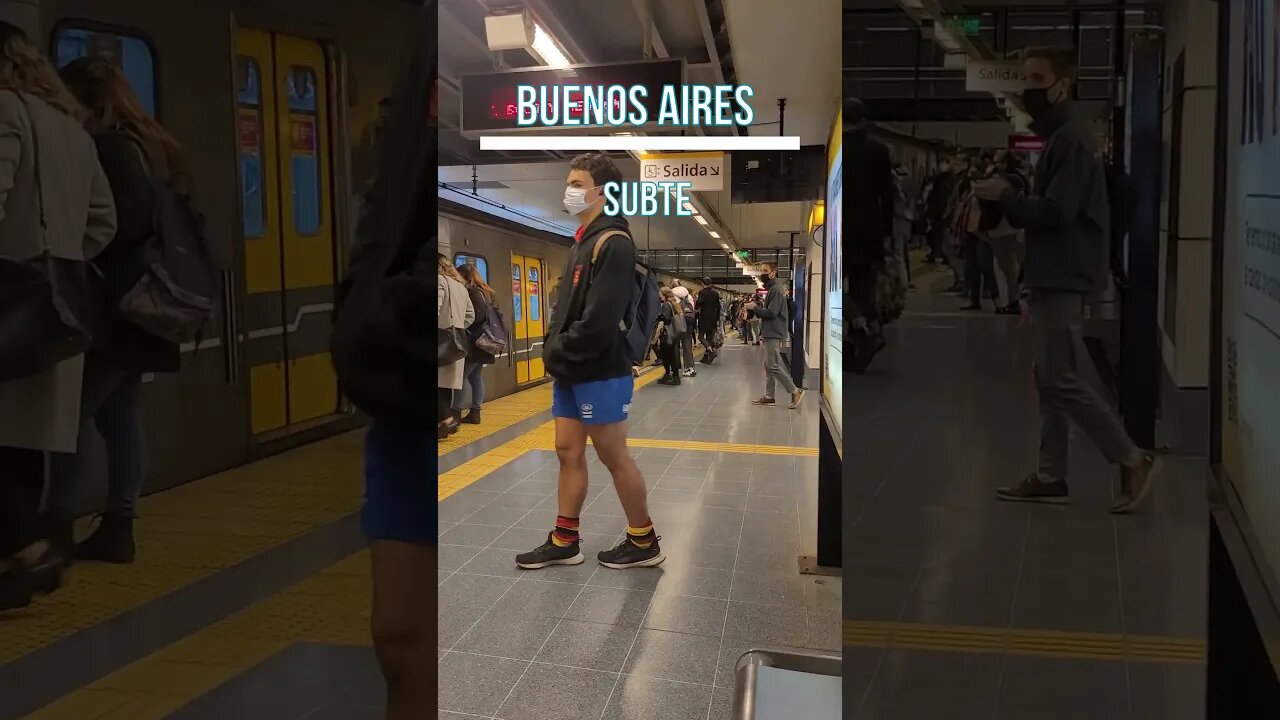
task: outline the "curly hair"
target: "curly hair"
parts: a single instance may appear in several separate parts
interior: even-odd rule
[[[587,153],[575,157],[571,160],[570,169],[584,171],[590,174],[596,187],[600,187],[610,182],[621,183],[623,177],[621,172],[610,158],[600,153]]]

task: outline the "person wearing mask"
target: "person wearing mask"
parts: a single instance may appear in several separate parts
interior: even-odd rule
[[[1085,381],[1079,362],[1089,356],[1083,341],[1084,308],[1089,296],[1105,291],[1108,284],[1109,210],[1104,168],[1089,121],[1077,116],[1070,96],[1077,79],[1076,52],[1070,49],[1034,48],[1024,54],[1027,88],[1020,101],[1033,119],[1031,129],[1046,140],[1031,191],[1020,191],[1001,175],[979,184],[975,191],[981,199],[998,200],[1014,227],[1025,228],[1026,252],[1024,280],[1030,291],[1030,318],[1034,334],[1035,381],[1039,393],[1041,421],[1039,469],[1017,486],[999,488],[996,493],[1001,500],[1062,503],[1068,501],[1068,470],[1070,422],[1080,426],[1111,463],[1122,466],[1120,496],[1111,509],[1113,513],[1132,513],[1148,498],[1161,464],[1156,453],[1139,448],[1126,432],[1114,409]]]
[[[438,278],[437,293],[438,331],[445,332],[469,328],[476,319],[476,314],[462,277],[443,254],[437,253]],[[442,440],[458,431],[460,424],[451,407],[454,394],[462,389],[464,376],[465,357],[438,367],[438,440]]]
[[[657,381],[660,384],[677,386],[681,384],[681,357],[680,348],[683,336],[688,334],[680,301],[671,288],[665,287],[660,289],[661,301],[658,316],[658,334],[657,341],[658,355],[664,367],[664,376]],[[681,326],[685,328],[682,333]]]
[[[762,322],[762,334],[764,345],[764,363],[766,374],[765,394],[752,402],[757,405],[776,405],[775,393],[776,384],[780,383],[790,397],[789,409],[794,409],[799,407],[805,392],[803,388],[796,387],[783,363],[782,345],[789,336],[790,319],[789,314],[789,305],[784,286],[777,278],[777,266],[771,262],[760,263],[763,270],[760,280],[768,289],[763,304],[753,301],[746,304],[746,309]]]
[[[437,203],[434,191],[438,107],[436,81],[437,0],[426,0],[413,27],[403,60],[405,66],[396,79],[372,188],[357,224],[356,241],[336,296],[331,355],[344,395],[372,419],[365,437],[364,500],[361,510],[362,531],[369,541],[372,594],[370,634],[386,688],[385,720],[417,720],[436,712],[436,618],[425,610],[436,603],[437,529],[436,455],[428,439],[428,384],[424,366],[429,334],[430,252],[437,248]]]
[[[45,55],[18,26],[0,22],[0,266],[24,262],[49,253],[64,260],[86,262],[96,258],[113,240],[116,230],[116,215],[110,183],[98,160],[94,142],[76,118],[81,110]],[[45,452],[74,453],[78,449],[85,357],[81,353],[34,374],[0,382],[0,559],[0,611],[26,607],[36,598],[58,590],[69,562],[64,550],[53,543],[39,513],[45,484]],[[16,277],[1,266],[5,278]]]
[[[1002,216],[999,208],[989,201],[980,200],[972,192],[973,184],[991,175],[995,166],[985,157],[971,171],[969,181],[970,190],[961,203],[961,211],[957,220],[957,231],[965,237],[964,250],[965,276],[969,293],[969,303],[962,308],[968,310],[981,310],[983,295],[991,297],[998,303],[999,298],[990,243],[986,233],[998,223]]]
[[[696,296],[697,324],[700,339],[704,349],[703,363],[712,364],[718,355],[718,345],[717,340],[719,333],[722,310],[720,297],[712,285],[710,278],[704,277],[699,280],[700,288]]]
[[[600,153],[581,154],[571,161],[564,198],[565,209],[580,222],[573,246],[569,249],[556,306],[556,322],[548,327],[543,352],[546,369],[553,379],[552,411],[555,421],[555,445],[560,467],[558,479],[558,515],[544,545],[515,557],[518,567],[535,570],[553,565],[575,565],[583,562],[578,527],[588,488],[587,439],[610,474],[627,522],[624,539],[614,548],[597,553],[598,562],[606,568],[619,569],[657,566],[665,560],[649,512],[644,478],[627,445],[627,422],[635,385],[624,333],[619,330],[636,284],[636,251],[626,218],[603,214],[605,184],[622,182],[623,176],[612,160]]]
[[[853,172],[849,174],[845,204],[849,216],[851,232],[846,242],[844,261],[852,312],[846,311],[852,330],[851,336],[853,345],[851,370],[856,373],[864,372],[872,359],[885,345],[877,310],[877,283],[886,258],[886,243],[892,239],[895,190],[889,149],[871,136],[865,105],[857,99],[845,100],[844,117],[846,123],[844,144]]]
[[[683,368],[682,373],[685,377],[696,377],[694,350],[694,340],[697,324],[695,307],[692,295],[688,289],[676,281],[672,289],[680,304],[686,327],[686,332],[680,337],[680,348],[682,355]]]
[[[95,318],[92,349],[86,354],[80,413],[80,438],[87,437],[96,427],[106,450],[108,491],[99,526],[84,542],[73,546],[72,530],[82,488],[90,470],[87,453],[53,453],[45,515],[51,539],[78,559],[122,564],[133,562],[137,551],[132,528],[146,471],[147,454],[141,422],[140,403],[143,373],[169,373],[179,371],[179,346],[146,331],[126,319],[118,309],[122,298],[141,278],[145,265],[141,253],[155,234],[157,186],[184,186],[178,143],[144,111],[121,72],[105,59],[85,56],[70,63],[61,70],[62,80],[84,109],[83,126],[93,136],[99,160],[110,184],[116,209],[117,229],[113,242],[93,261],[100,275],[102,305]]]
[[[483,279],[475,266],[468,264],[456,268],[464,284],[474,311],[474,319],[467,329],[467,333],[472,342],[463,366],[463,387],[453,392],[452,413],[455,420],[464,424],[481,424],[481,406],[484,400],[483,368],[496,362],[496,356],[474,345],[474,340],[484,332],[489,316],[488,308],[496,302],[496,293]],[[466,388],[470,387],[470,405],[466,415],[461,414]]]

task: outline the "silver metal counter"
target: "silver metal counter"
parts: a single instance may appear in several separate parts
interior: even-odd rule
[[[735,692],[732,719],[738,720],[839,720],[841,716],[841,688],[842,674],[841,657],[834,655],[789,653],[753,650],[744,654],[738,661],[736,667]]]

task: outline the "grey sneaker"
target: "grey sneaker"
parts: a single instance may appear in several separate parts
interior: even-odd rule
[[[1069,491],[1066,481],[1057,479],[1046,481],[1041,479],[1039,475],[1033,473],[1016,486],[997,488],[996,495],[998,499],[1013,502],[1031,502],[1053,504],[1065,504],[1069,502]]]
[[[1156,454],[1144,450],[1142,463],[1134,467],[1122,467],[1121,488],[1121,495],[1111,509],[1112,514],[1129,514],[1137,510],[1149,497],[1151,493],[1153,481],[1162,469],[1162,459]]]

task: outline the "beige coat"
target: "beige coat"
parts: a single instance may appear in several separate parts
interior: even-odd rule
[[[474,321],[475,312],[465,286],[451,278],[438,274],[438,329],[466,328]],[[459,360],[438,369],[438,387],[457,390],[462,388],[463,380],[464,360]]]
[[[82,261],[96,256],[114,238],[116,219],[113,197],[108,181],[99,163],[93,141],[76,121],[33,96],[25,95],[26,105],[12,91],[0,91],[0,257],[24,260],[39,256],[43,251],[35,185],[32,122],[36,125],[39,142],[39,157],[47,231],[44,236],[54,256]],[[80,356],[65,361],[37,376],[0,384],[0,446],[73,453],[77,448],[84,357]]]

